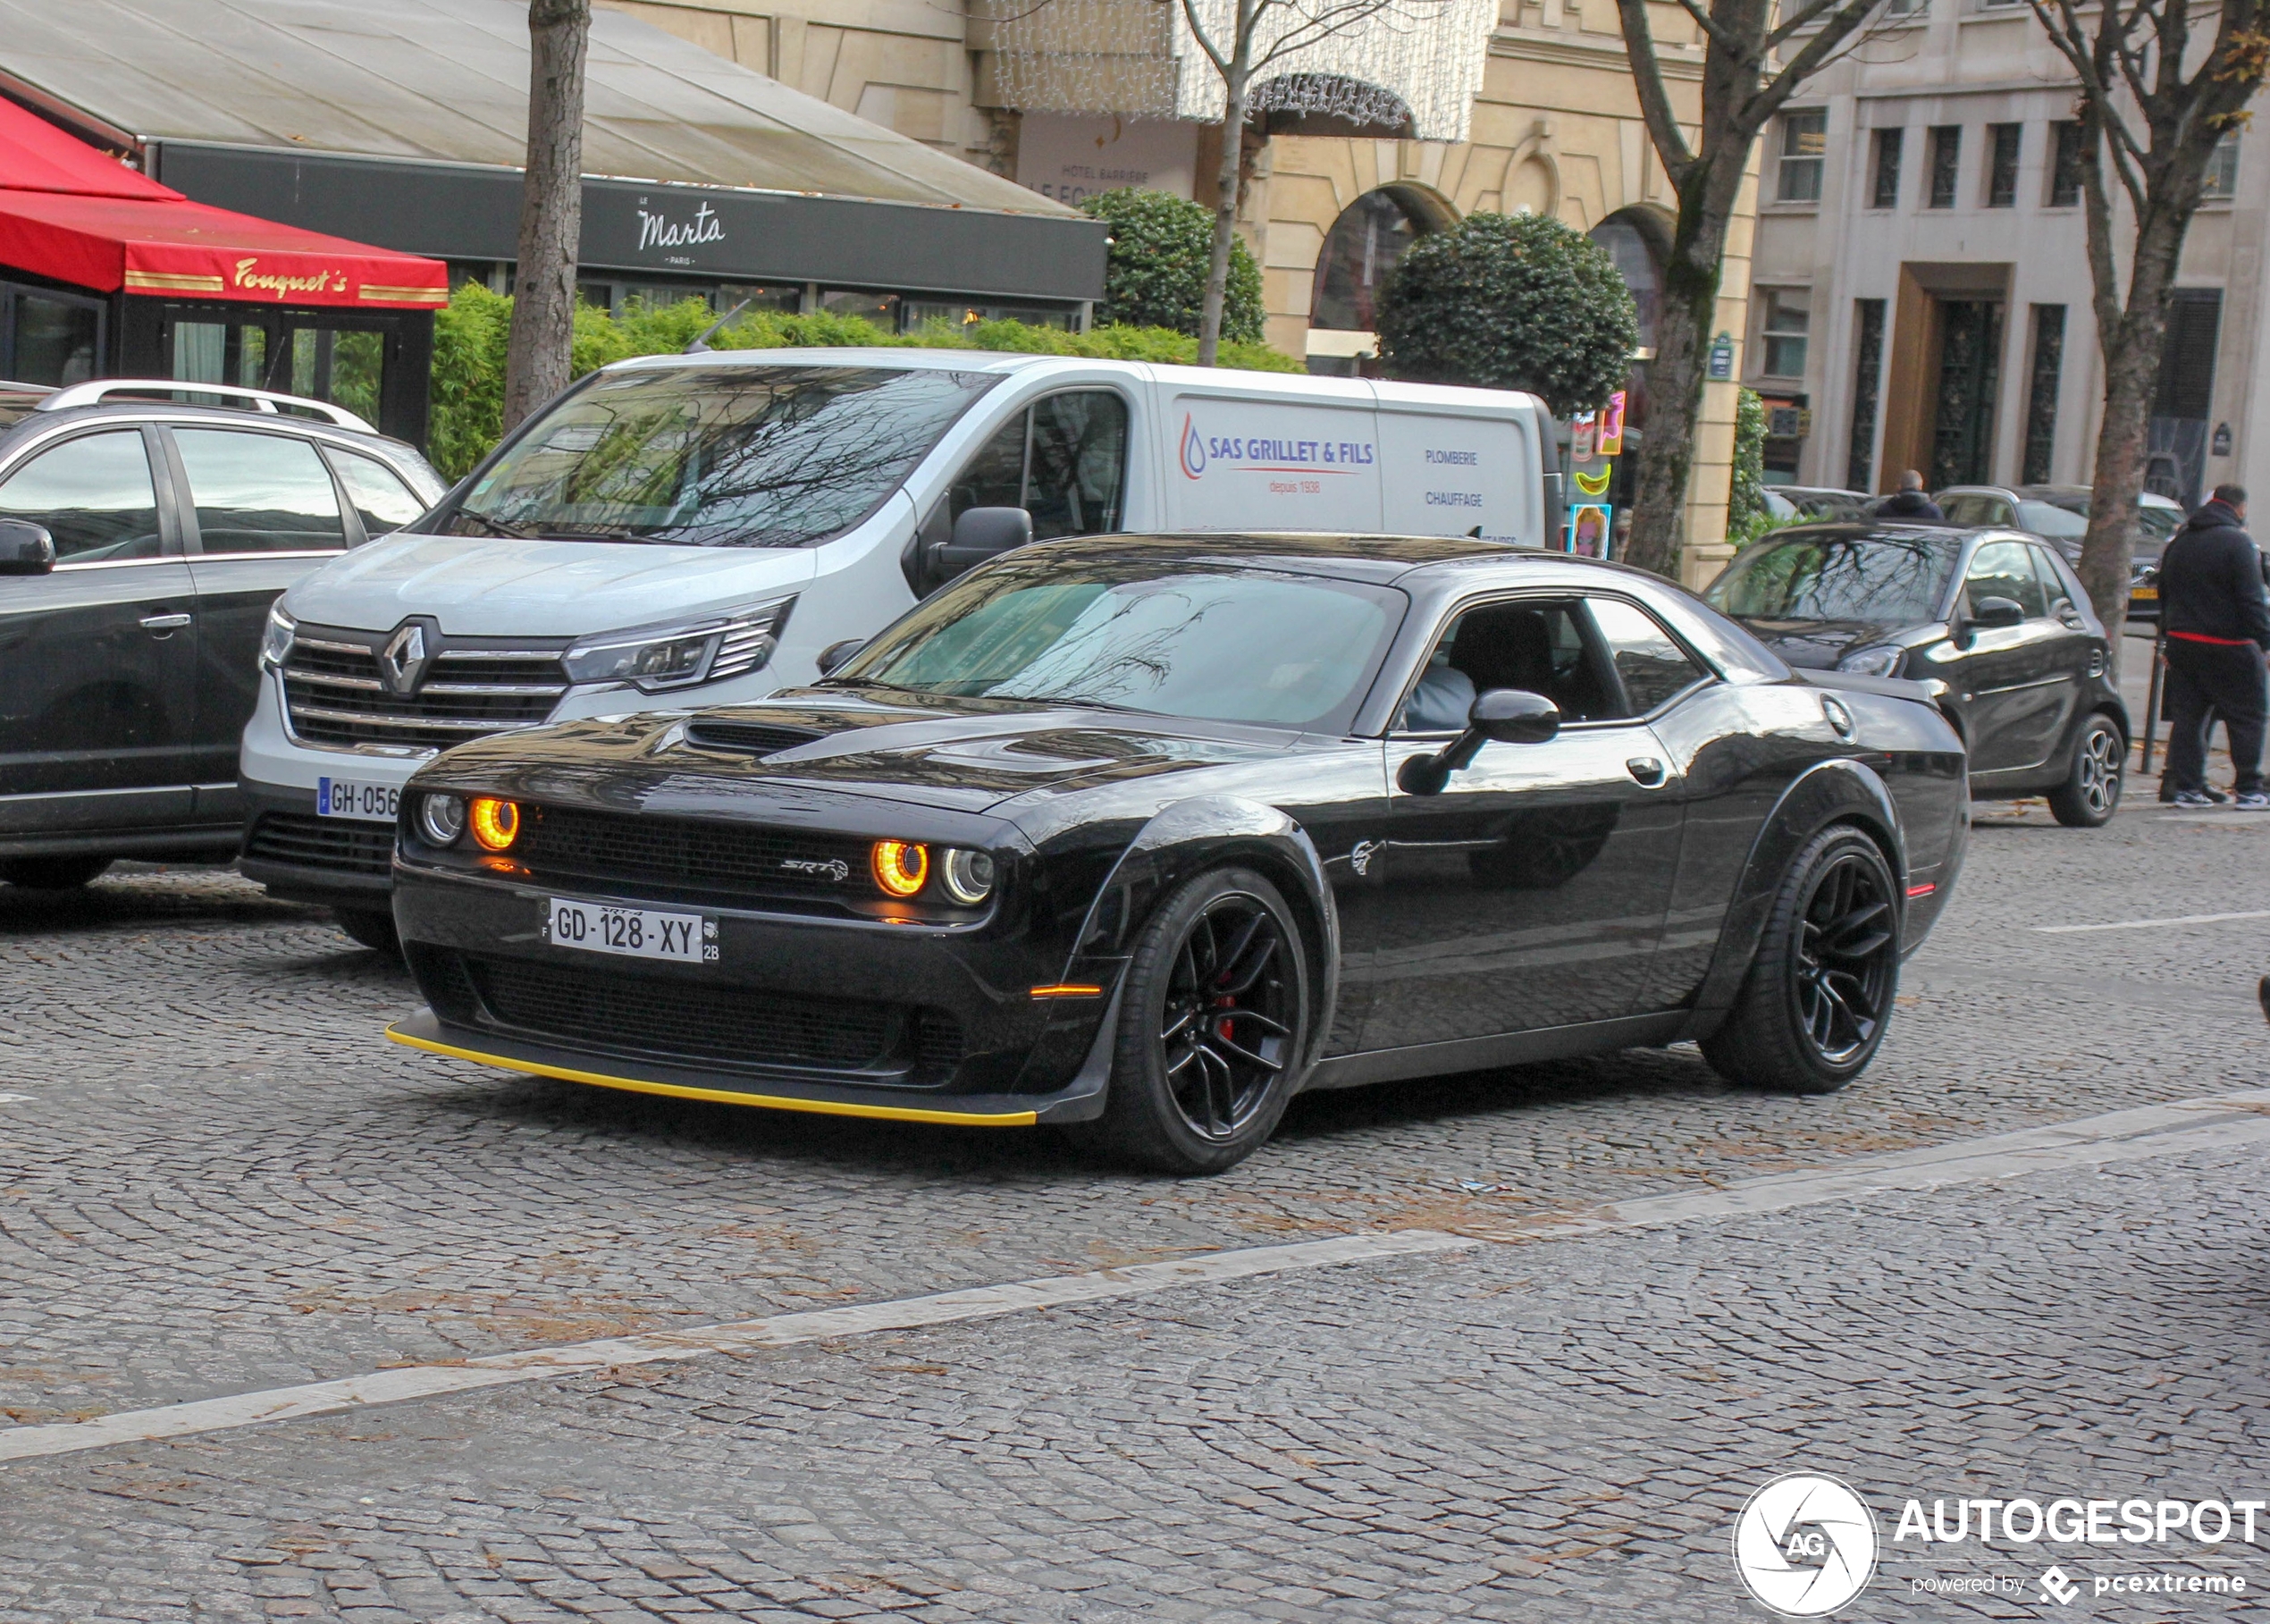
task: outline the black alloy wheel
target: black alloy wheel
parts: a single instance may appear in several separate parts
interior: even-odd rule
[[[108,856],[83,855],[65,855],[0,860],[0,879],[27,889],[54,891],[71,890],[85,887],[109,869],[114,860]]]
[[[2048,800],[2054,817],[2065,827],[2098,828],[2109,821],[2119,807],[2127,748],[2121,728],[2112,718],[2099,711],[2088,719],[2077,735],[2066,778],[2048,794]]]
[[[1305,949],[1298,923],[1276,887],[1251,870],[1224,869],[1193,878],[1157,909],[1139,940],[1123,984],[1114,1067],[1103,1117],[1071,1130],[1074,1140],[1139,1165],[1175,1174],[1218,1173],[1242,1160],[1272,1134],[1299,1078],[1307,1046],[1308,990]]]
[[[1898,976],[1901,909],[1896,877],[1876,842],[1857,828],[1839,825],[1817,835],[1792,862],[1767,920],[1755,958],[1728,1020],[1701,1046],[1712,1066],[1731,1080],[1777,1091],[1820,1094],[1843,1087],[1864,1069],[1883,1040],[1894,1006]]]

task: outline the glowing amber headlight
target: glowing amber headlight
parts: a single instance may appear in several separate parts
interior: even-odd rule
[[[876,841],[871,854],[871,871],[878,886],[888,896],[900,898],[912,897],[923,888],[929,875],[929,853],[924,845],[891,840]]]
[[[476,843],[486,851],[501,852],[510,847],[517,835],[520,820],[519,809],[514,802],[490,797],[475,797],[470,802],[467,820]]]

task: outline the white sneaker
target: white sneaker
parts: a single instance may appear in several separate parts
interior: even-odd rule
[[[2238,795],[2233,804],[2236,811],[2270,811],[2270,794],[2255,792]]]
[[[2207,794],[2198,790],[2180,790],[2173,798],[2172,804],[2180,808],[2193,809],[2210,808],[2218,804]]]

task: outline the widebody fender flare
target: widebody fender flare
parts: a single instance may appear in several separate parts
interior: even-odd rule
[[[1838,822],[1856,824],[1877,839],[1893,870],[1897,891],[1905,891],[1907,864],[1904,834],[1896,802],[1880,776],[1863,762],[1842,757],[1815,764],[1788,785],[1756,835],[1721,925],[1718,950],[1696,993],[1697,1035],[1704,1035],[1732,1007],[1759,947],[1766,920],[1792,861],[1820,831]]]
[[[1318,1056],[1336,1004],[1341,950],[1339,919],[1325,867],[1306,829],[1279,809],[1241,797],[1215,795],[1178,802],[1158,811],[1137,832],[1097,893],[1063,977],[1066,982],[1110,984],[1117,979],[1143,926],[1162,901],[1190,879],[1209,869],[1237,865],[1252,867],[1276,883],[1301,921],[1314,997],[1309,1052],[1300,1058],[1303,1069]]]

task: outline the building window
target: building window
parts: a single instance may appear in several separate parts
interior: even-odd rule
[[[1810,290],[1803,289],[1762,289],[1763,304],[1761,373],[1768,376],[1798,378],[1804,376],[1809,319]]]
[[[2022,125],[2018,123],[1997,123],[1988,126],[1989,144],[1986,207],[2003,208],[2014,206],[2021,150]]]
[[[1871,206],[1878,209],[1892,209],[1897,207],[1902,153],[1904,130],[1900,129],[1880,129],[1873,133],[1872,195]]]
[[[1873,445],[1877,425],[1879,380],[1882,369],[1887,300],[1879,299],[1856,300],[1856,370],[1853,418],[1848,447],[1847,488],[1866,492],[1872,488]]]
[[[1788,113],[1783,119],[1777,200],[1785,203],[1816,202],[1820,199],[1826,149],[1827,113],[1824,109]]]
[[[1887,18],[1921,19],[1928,14],[1930,0],[1890,0],[1884,13]]]
[[[2089,157],[2082,124],[2067,120],[2052,124],[2054,151],[2048,196],[2048,207],[2071,207],[2080,204],[2084,172]]]
[[[2239,154],[2239,132],[2234,129],[2224,132],[2211,154],[2204,175],[2201,195],[2202,201],[2229,201],[2235,196]]]
[[[2066,309],[2064,305],[2034,305],[2032,350],[2021,479],[2027,484],[2047,484],[2051,480]]]
[[[1946,126],[1930,129],[1930,177],[1928,206],[1935,209],[1954,207],[1956,200],[1962,134],[1961,126]]]

